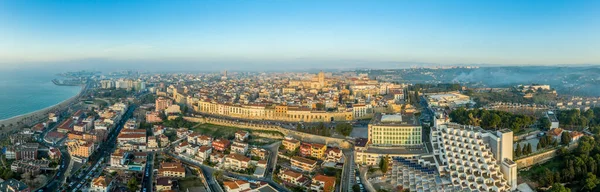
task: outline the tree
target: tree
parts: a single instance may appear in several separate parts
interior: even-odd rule
[[[538,122],[539,128],[540,128],[544,130],[549,130],[551,127],[551,122],[548,117],[544,117],[540,118]]]
[[[514,156],[517,157],[521,156],[521,152],[522,152],[520,144],[518,143],[514,153]]]
[[[570,135],[571,134],[566,131],[563,131],[562,135],[561,136],[561,144],[565,145],[569,145],[572,139]]]
[[[570,192],[572,191],[568,188],[565,188],[564,186],[559,183],[555,183],[552,185],[552,189],[551,187],[550,192]]]
[[[595,188],[598,183],[600,183],[600,180],[597,179],[595,174],[591,173],[587,173],[587,178],[586,176],[585,182],[584,189],[591,191]]]
[[[360,186],[357,184],[353,185],[352,188],[353,192],[360,192],[361,190],[360,191]]]
[[[351,133],[353,129],[353,126],[351,124],[347,123],[338,123],[335,128],[337,132],[345,136],[349,136]]]
[[[538,151],[542,149],[541,144],[542,143],[538,142],[536,148],[537,152]]]
[[[387,156],[382,157],[380,160],[379,166],[381,171],[385,174],[387,171],[389,167],[389,155],[385,155]]]
[[[139,183],[135,177],[134,177],[127,182],[127,187],[129,190],[130,191],[138,191],[139,189]]]

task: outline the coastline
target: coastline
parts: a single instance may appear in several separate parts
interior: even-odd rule
[[[51,106],[31,112],[1,120],[0,121],[0,135],[4,135],[8,132],[11,132],[19,128],[30,127],[47,119],[50,112],[60,111],[69,106],[73,104],[81,95],[86,89],[86,85],[82,85],[80,91],[75,95],[69,98]]]

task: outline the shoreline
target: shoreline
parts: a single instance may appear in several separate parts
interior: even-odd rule
[[[78,99],[85,90],[87,85],[82,85],[80,90],[77,94],[62,101],[53,105],[34,111],[28,113],[15,116],[6,119],[0,120],[0,133],[4,134],[4,133],[12,131],[19,128],[26,127],[30,127],[36,124],[42,122],[45,118],[47,121],[48,115],[51,112],[60,111],[64,108],[70,106],[74,102],[78,100]]]

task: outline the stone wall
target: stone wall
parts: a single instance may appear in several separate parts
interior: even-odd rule
[[[545,162],[556,156],[556,149],[548,151],[542,153],[527,157],[516,160],[518,170],[519,169],[529,167],[534,165],[537,164]]]
[[[351,148],[352,146],[349,142],[344,139],[328,137],[310,134],[288,129],[286,129],[276,125],[241,122],[220,119],[216,118],[190,117],[183,117],[187,121],[199,123],[208,123],[218,125],[236,127],[253,130],[276,131],[280,132],[286,136],[291,136],[302,141],[306,142],[327,144],[329,146],[335,146],[343,148]]]

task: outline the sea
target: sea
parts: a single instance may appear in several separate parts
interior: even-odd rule
[[[0,120],[2,120],[36,111],[42,109],[52,106],[70,98],[78,94],[81,89],[81,86],[58,86],[52,83],[51,79],[60,78],[56,73],[45,71],[39,71],[31,70],[27,71],[21,70],[11,70],[9,71],[0,71]]]

